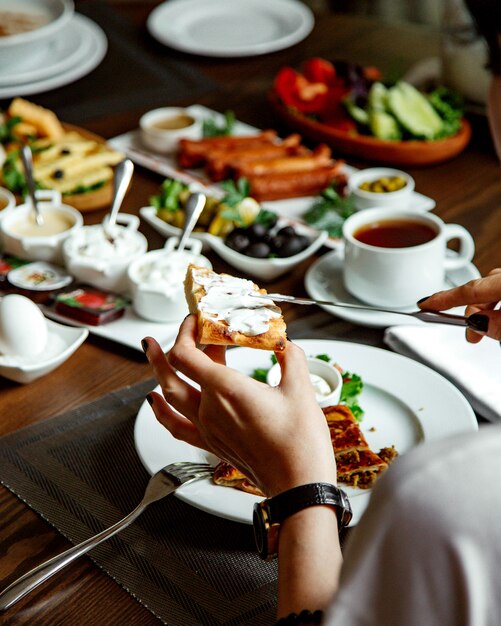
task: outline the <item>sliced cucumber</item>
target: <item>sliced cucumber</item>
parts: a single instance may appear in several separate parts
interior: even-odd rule
[[[429,102],[426,97],[413,86],[408,83],[400,82],[388,90],[387,99],[389,109],[393,114],[401,125],[413,135],[420,138],[432,139],[440,135],[443,130],[443,122],[440,116]]]
[[[369,125],[369,116],[366,110],[361,107],[357,106],[353,100],[348,97],[343,100],[345,106],[347,110],[349,115],[358,123],[364,125]]]
[[[395,118],[390,114],[384,111],[374,110],[369,113],[369,126],[374,136],[380,139],[391,140],[397,140],[401,139],[401,132],[398,124]]]
[[[375,82],[371,87],[368,94],[368,108],[373,111],[386,111],[387,109],[388,90],[383,83],[379,82]]]

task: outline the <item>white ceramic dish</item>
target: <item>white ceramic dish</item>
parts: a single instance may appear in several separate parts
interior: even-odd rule
[[[184,52],[214,57],[235,57],[264,54],[287,48],[304,39],[312,30],[314,23],[313,13],[304,3],[291,0],[213,0],[209,4],[204,0],[171,0],[163,3],[153,10],[147,21],[147,27],[151,35],[161,43]]]
[[[54,320],[80,328],[86,328],[91,334],[136,350],[142,353],[141,340],[148,335],[156,338],[165,353],[173,345],[179,329],[179,322],[169,323],[157,323],[145,320],[135,313],[131,308],[127,308],[123,317],[103,325],[93,326],[84,324],[56,313],[52,306],[42,306],[43,314]]]
[[[69,272],[78,280],[104,290],[122,293],[128,288],[127,270],[132,261],[146,253],[148,245],[146,237],[138,231],[140,221],[137,216],[126,213],[118,213],[114,230],[116,241],[111,244],[107,241],[103,224],[84,226],[65,240],[62,249],[65,265]]]
[[[272,280],[291,270],[316,252],[329,239],[326,232],[313,231],[299,223],[294,223],[289,220],[282,220],[281,225],[293,224],[298,233],[311,237],[311,242],[309,246],[299,253],[290,257],[262,259],[247,256],[228,247],[221,238],[205,232],[195,232],[190,236],[203,242],[205,248],[210,248],[218,254],[225,261],[237,269],[257,279],[268,281]],[[167,237],[179,237],[181,230],[158,218],[154,207],[141,207],[140,216],[160,233]]]
[[[203,186],[208,193],[216,197],[222,195],[221,189],[218,185],[211,183],[202,169],[192,170],[183,170],[178,167],[176,159],[173,155],[161,155],[148,150],[142,142],[139,128],[111,139],[107,142],[117,150],[124,153],[136,163],[161,175],[183,181],[187,184],[197,187]],[[312,234],[319,232],[306,224],[302,218],[303,214],[311,207],[314,198],[308,197],[302,197],[273,201],[267,201],[262,203],[263,208],[273,211],[286,219],[291,220],[294,224],[299,223]],[[414,191],[408,209],[420,212],[431,211],[435,206],[435,200]],[[200,105],[190,105],[186,110],[203,118],[215,119],[217,123],[221,123],[225,120],[223,115],[208,108]],[[164,228],[161,220],[150,219],[155,215],[151,212],[144,216],[145,220],[167,237],[179,233]],[[257,128],[236,120],[233,134],[238,135],[258,132]],[[326,246],[335,249],[342,247],[342,239],[330,237],[325,242]],[[349,176],[358,170],[352,166],[344,165],[344,170]],[[196,233],[192,236],[199,237]]]
[[[8,98],[36,94],[69,84],[88,74],[100,64],[106,54],[108,43],[104,31],[90,19],[80,14],[75,14],[65,28],[56,36],[46,54],[36,58],[32,67],[23,71],[21,75],[23,78],[21,83],[15,77],[13,82],[8,82],[9,73],[5,75],[5,81],[0,81],[0,98]],[[4,76],[0,71],[0,77]]]
[[[318,393],[318,381],[314,383],[317,395],[317,401],[320,407],[324,407],[333,406],[339,403],[343,384],[343,380],[340,372],[334,364],[315,357],[308,357],[308,368],[311,376],[320,377],[330,388],[330,393]],[[275,363],[269,370],[265,381],[271,386],[276,386],[280,383],[281,377],[281,368],[279,363]]]
[[[46,354],[27,360],[16,362],[15,358],[0,355],[0,375],[13,381],[25,384],[50,373],[62,364],[75,352],[88,336],[88,330],[84,328],[76,328],[57,323],[47,319],[48,333],[48,346]]]
[[[134,310],[142,318],[156,322],[181,322],[189,312],[184,292],[184,280],[188,265],[192,263],[200,267],[212,268],[212,264],[205,256],[201,255],[202,243],[198,240],[188,239],[184,249],[180,251],[175,250],[179,242],[178,238],[169,238],[163,249],[151,251],[139,257],[130,264],[127,272],[130,292],[132,298]]]
[[[4,214],[0,224],[2,241],[5,251],[26,260],[37,261],[44,261],[62,265],[62,247],[66,239],[78,233],[83,224],[83,218],[81,213],[71,206],[63,204],[61,194],[55,190],[41,190],[35,192],[39,208],[43,216],[58,215],[70,226],[65,231],[39,235],[31,234],[22,236],[17,229],[21,224],[27,222],[29,217],[33,217],[33,209],[30,200],[13,209]]]
[[[353,173],[348,180],[348,187],[356,207],[358,210],[374,207],[379,207],[403,209],[408,209],[413,197],[415,184],[414,180],[407,172],[392,168],[379,167],[377,168],[366,168]],[[390,192],[380,193],[364,190],[359,187],[364,183],[372,183],[382,178],[390,178],[397,177],[405,180],[405,186],[400,189]]]
[[[305,288],[310,297],[317,300],[324,300],[345,302],[357,304],[364,304],[349,293],[344,286],[343,277],[343,251],[335,250],[324,255],[309,268],[305,276]],[[324,310],[342,319],[364,326],[380,328],[396,325],[421,324],[425,323],[418,319],[408,316],[398,315],[398,309],[395,310],[395,314],[337,307],[328,305],[320,305]],[[470,263],[462,268],[447,272],[443,288],[445,289],[462,284],[476,278],[480,277],[480,273],[474,265]],[[400,309],[405,312],[414,311],[418,308],[413,306]],[[454,309],[449,312],[461,314],[462,310]]]
[[[178,146],[180,139],[199,139],[202,135],[202,121],[200,117],[189,112],[186,108],[178,107],[162,107],[148,112],[141,117],[139,121],[142,140],[146,147],[156,152],[163,154],[169,154],[177,152]],[[185,125],[177,126],[174,124],[176,120],[183,120]],[[169,122],[174,125],[169,127],[164,125]]]
[[[3,213],[15,207],[16,205],[16,200],[14,195],[7,189],[0,187],[0,214],[5,214]]]
[[[28,31],[0,37],[0,67],[6,67],[23,69],[32,65],[34,60],[38,55],[43,54],[50,44],[51,40],[63,30],[70,20],[74,12],[74,5],[72,0],[0,0],[0,13],[4,11],[27,16],[35,20],[41,20],[40,26]]]
[[[358,344],[327,340],[297,340],[308,356],[326,352],[346,370],[359,374],[364,382],[364,389],[360,397],[360,404],[366,412],[361,426],[370,446],[375,450],[394,444],[401,454],[423,441],[430,441],[462,432],[474,432],[479,428],[472,408],[456,387],[436,372],[410,359],[388,351]],[[199,449],[177,440],[157,421],[148,402],[144,402],[137,416],[134,433],[135,446],[143,465],[152,474],[171,462],[183,460],[215,462],[215,457]],[[251,524],[253,504],[261,498],[236,490],[215,485],[208,479],[180,488],[175,494],[183,501],[212,514],[234,521]],[[250,375],[255,368],[268,368],[271,364],[269,352],[240,348],[228,350],[228,365]],[[367,505],[370,491],[347,488],[354,513],[352,526],[358,522]]]

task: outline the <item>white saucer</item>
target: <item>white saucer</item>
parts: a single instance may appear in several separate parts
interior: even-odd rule
[[[5,98],[35,94],[59,87],[75,81],[87,74],[97,67],[104,57],[107,50],[107,38],[102,29],[90,19],[80,14],[75,14],[68,25],[52,43],[47,54],[39,59],[36,66],[32,67],[29,71],[8,75],[0,73],[0,97]]]
[[[343,250],[335,250],[324,255],[309,268],[305,276],[305,288],[310,297],[317,300],[324,300],[344,302],[356,304],[366,304],[350,294],[344,287],[342,270],[343,264]],[[424,324],[421,320],[408,316],[399,315],[396,309],[395,314],[337,307],[328,305],[321,305],[323,309],[336,316],[356,324],[369,327],[386,327],[395,325]],[[447,273],[443,288],[445,289],[462,284],[476,278],[480,277],[480,273],[471,262],[463,267]],[[408,312],[417,310],[417,306],[411,306],[406,308],[398,309],[402,312]],[[453,309],[451,312],[462,314],[461,310]]]
[[[185,52],[215,57],[234,57],[263,54],[290,47],[305,38],[313,30],[314,16],[310,9],[304,4],[295,0],[170,0],[156,7],[148,18],[147,27],[151,35],[161,43]]]

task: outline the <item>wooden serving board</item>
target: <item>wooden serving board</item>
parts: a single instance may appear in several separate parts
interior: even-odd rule
[[[106,208],[111,204],[113,192],[113,184],[111,180],[102,187],[94,191],[83,193],[63,196],[64,203],[72,206],[82,212],[89,212]],[[106,140],[100,136],[79,126],[63,123],[63,127],[67,132],[71,131],[78,132],[82,137],[87,138],[101,144],[106,144]]]
[[[335,150],[370,161],[374,161],[397,166],[403,166],[416,167],[433,165],[453,158],[463,151],[469,142],[471,135],[471,126],[467,120],[463,118],[461,130],[454,136],[434,141],[417,140],[401,141],[386,141],[370,136],[350,134],[328,126],[291,110],[282,104],[276,93],[272,90],[268,95],[269,101],[278,117],[293,130],[299,132],[305,137],[318,142],[325,143]]]

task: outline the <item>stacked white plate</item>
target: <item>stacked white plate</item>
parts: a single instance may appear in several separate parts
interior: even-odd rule
[[[103,59],[107,50],[107,38],[102,29],[90,19],[80,14],[75,14],[67,25],[53,40],[50,45],[44,53],[33,58],[30,65],[23,64],[23,71],[6,68],[0,70],[0,98],[7,98],[41,93],[73,82],[91,72]]]

